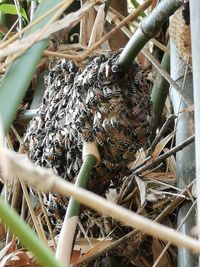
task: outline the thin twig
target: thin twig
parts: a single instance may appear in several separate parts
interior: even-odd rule
[[[129,193],[133,186],[134,182],[134,175],[137,175],[142,173],[145,171],[150,169],[156,165],[157,165],[163,161],[165,159],[179,151],[190,144],[194,141],[195,135],[192,135],[192,136],[188,138],[184,141],[158,157],[153,161],[151,161],[148,163],[147,164],[147,159],[151,159],[150,156],[146,159],[139,165],[134,168],[132,175],[128,176],[127,179],[127,183],[128,183],[126,187],[123,191],[123,193],[119,201],[120,201]],[[149,171],[152,172],[152,171],[153,170]]]
[[[159,141],[160,141],[164,134],[168,129],[169,125],[175,120],[176,116],[173,114],[171,114],[167,119],[165,123],[163,125],[159,132],[156,136],[149,149],[147,155],[151,155]]]
[[[190,214],[194,208],[196,204],[197,201],[195,201],[190,208],[183,219],[179,225],[177,229],[178,232],[182,226],[185,222]],[[171,244],[172,243],[168,242],[165,247],[162,251],[158,258],[157,259],[154,263],[152,267],[156,267],[160,261],[163,256],[166,252],[170,246]]]
[[[38,196],[39,200],[44,216],[47,226],[52,242],[55,250],[56,250],[57,245],[55,239],[53,235],[52,226],[51,228],[50,222],[48,217],[47,212],[45,208],[41,194],[41,192],[37,191]]]
[[[46,50],[45,49],[44,54],[45,56],[52,57],[62,58],[65,59],[63,58],[70,60],[76,61],[76,55],[65,54],[63,53],[57,52]]]
[[[142,162],[130,169],[133,171],[133,172],[139,168],[145,165],[151,158],[151,156],[147,156]]]
[[[192,135],[184,141],[178,145],[174,147],[168,151],[158,157],[153,161],[138,169],[132,174],[134,175],[139,174],[149,169],[155,165],[160,163],[161,162],[165,159],[181,150],[185,147],[194,142],[195,136],[196,135]]]
[[[179,92],[185,102],[188,106],[192,106],[193,104],[193,102],[188,97],[182,90],[179,86],[171,77],[167,72],[167,71],[163,69],[159,62],[152,56],[150,52],[149,53],[146,49],[142,49],[142,51],[144,54],[149,60],[152,64],[158,71],[169,83],[177,92]]]

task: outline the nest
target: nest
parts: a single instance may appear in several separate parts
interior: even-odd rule
[[[184,7],[175,12],[171,20],[170,21],[170,25],[169,30],[170,36],[174,41],[179,51],[180,55],[184,62],[188,64],[189,63],[190,65],[192,61],[191,48],[191,41],[190,26],[189,7],[189,2],[185,3]]]
[[[126,75],[123,76],[117,64],[119,53],[114,54],[104,55],[91,59],[83,70],[75,65],[72,61],[64,60],[58,61],[48,74],[45,79],[46,90],[37,116],[32,120],[28,129],[24,140],[24,144],[30,158],[35,164],[49,168],[66,180],[74,182],[82,164],[82,148],[83,142],[88,142],[95,141],[98,145],[101,159],[101,163],[93,169],[88,187],[92,191],[102,195],[112,186],[119,187],[124,177],[130,174],[129,164],[134,160],[136,152],[146,143],[150,132],[150,128],[148,122],[148,118],[151,110],[150,93],[150,87],[142,69],[138,64],[133,63]],[[64,215],[67,203],[67,199],[53,194],[45,197],[45,202],[50,215],[54,217],[59,214],[55,221],[59,222],[58,217],[62,219]]]

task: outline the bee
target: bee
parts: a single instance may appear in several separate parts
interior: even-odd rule
[[[126,151],[125,152],[122,157],[123,157],[124,160],[134,160],[135,158],[135,153],[137,152],[131,151],[129,149]]]
[[[67,137],[67,135],[65,131],[63,130],[61,130],[59,129],[56,134],[55,137],[55,141],[56,139],[60,146],[61,145],[62,145],[64,141]]]
[[[96,103],[95,99],[96,101],[95,95],[93,90],[89,90],[87,95],[85,103],[86,103],[86,106],[89,102],[90,105],[94,105]]]
[[[65,110],[62,109],[60,112],[59,111],[57,115],[56,113],[56,118],[58,121],[64,117],[65,115]]]
[[[31,139],[29,146],[29,149],[32,150],[36,150],[36,149],[38,146],[38,140],[36,138],[32,138],[34,139]]]
[[[53,142],[53,146],[56,147],[57,147],[61,146],[61,142],[59,142],[59,140],[54,138]]]
[[[118,65],[117,64],[113,64],[111,68],[111,69],[113,73],[117,73],[120,72],[120,69]]]
[[[59,100],[63,98],[64,94],[63,88],[61,89],[60,89],[55,100],[57,101],[59,98]]]
[[[108,113],[111,109],[110,110],[111,106],[109,103],[101,103],[101,106],[99,106],[99,110],[103,113]]]
[[[60,62],[60,67],[65,70],[68,70],[69,66],[68,61],[66,59],[62,59]]]
[[[108,78],[110,76],[110,72],[112,63],[111,60],[108,60],[107,64],[105,66],[105,76]]]
[[[112,91],[111,88],[107,87],[109,86],[104,86],[102,90],[103,92],[104,97],[107,99],[111,99],[112,95]]]
[[[91,85],[95,82],[97,78],[97,74],[96,74],[92,72],[90,72],[86,77],[87,82],[90,86]]]
[[[113,86],[113,97],[121,97],[122,99],[122,93],[121,88],[117,86]]]
[[[115,169],[116,168],[116,164],[112,162],[103,160],[102,161],[106,166],[109,170]]]
[[[93,142],[94,139],[92,133],[89,131],[83,131],[81,134],[83,141],[88,142]]]
[[[139,139],[141,140],[137,140],[136,147],[137,145],[137,150],[143,147],[145,143],[145,140],[143,139]]]
[[[123,141],[123,143],[120,143],[118,146],[119,151],[122,152],[129,147],[130,143],[126,141]]]
[[[103,146],[106,140],[107,139],[105,134],[103,132],[99,131],[98,131],[95,136],[95,139],[97,143],[101,146]]]

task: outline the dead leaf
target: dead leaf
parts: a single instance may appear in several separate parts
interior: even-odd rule
[[[164,148],[170,140],[171,140],[175,133],[173,132],[171,133],[164,138],[157,144],[153,153],[152,154],[152,159],[150,160],[153,160],[157,158],[163,150]]]
[[[81,251],[73,250],[70,261],[70,264],[76,264],[79,260],[81,258],[82,252]]]
[[[5,227],[1,222],[0,224],[0,240],[4,240],[5,238]],[[1,193],[2,195],[2,192]]]
[[[166,159],[168,168],[170,172],[174,174],[175,176],[176,174],[176,161],[174,155],[171,156]],[[168,152],[169,150],[168,148],[164,148],[163,150],[164,152]]]
[[[137,176],[135,176],[135,179],[137,183],[140,194],[140,196],[141,208],[144,204],[145,206],[146,200],[146,182],[145,182]]]
[[[88,47],[91,47],[96,41],[100,40],[103,34],[105,18],[105,4],[106,3],[102,4],[99,8],[95,21],[91,34],[91,35],[89,42]]]
[[[16,240],[14,239],[6,245],[0,252],[0,260],[7,255],[15,251],[16,247]]]
[[[195,180],[192,186],[192,188],[191,192],[193,197],[196,198],[197,198],[197,189],[196,180]]]
[[[137,152],[135,156],[136,158],[134,161],[128,164],[128,168],[131,169],[135,168],[136,166],[143,162],[144,162],[144,161],[146,157],[146,152],[147,151],[141,150]]]
[[[91,249],[84,255],[80,258],[79,258],[77,262],[74,262],[77,264],[87,259],[88,258],[89,258],[97,253],[101,252],[103,250],[112,244],[113,241],[110,239],[106,240],[106,239],[103,240],[98,242],[97,245],[96,245]],[[95,240],[98,241],[98,239]]]
[[[151,8],[152,10],[156,7],[157,3],[157,0],[152,0]]]
[[[106,199],[114,203],[117,203],[118,197],[117,191],[116,188],[110,188],[106,194]]]
[[[162,251],[164,248],[164,246],[160,240],[153,238],[152,243],[152,251],[153,257],[154,263],[160,255]],[[163,255],[159,262],[156,266],[159,267],[170,267],[171,265],[169,257],[167,250]]]
[[[165,182],[170,183],[172,183],[175,178],[176,180],[176,175],[174,173],[168,172],[166,177],[166,172],[156,171],[157,172],[152,172],[145,175],[144,174],[144,178],[152,178],[158,180],[165,180]]]
[[[3,258],[0,263],[0,267],[8,266],[8,265],[21,267],[24,266],[26,266],[30,264],[30,260],[27,254],[25,253],[27,252],[21,251],[16,251],[14,252],[13,252],[3,257]]]

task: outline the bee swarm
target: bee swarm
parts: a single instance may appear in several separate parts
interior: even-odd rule
[[[92,59],[88,62],[83,71],[72,62],[64,59],[60,61],[54,66],[45,79],[46,90],[37,116],[31,122],[26,134],[24,142],[25,146],[32,161],[39,165],[53,169],[56,173],[69,181],[73,182],[80,169],[82,162],[82,149],[83,141],[87,142],[96,141],[101,157],[101,163],[93,170],[88,187],[91,190],[100,194],[104,194],[111,184],[118,185],[123,177],[130,174],[128,164],[134,160],[134,156],[138,149],[144,146],[150,132],[147,120],[151,110],[150,93],[150,87],[141,68],[138,64],[133,63],[126,75],[122,76],[119,68],[117,64],[119,53],[99,56]],[[56,202],[54,210],[58,209],[58,203]],[[62,210],[62,203],[60,200],[59,205]],[[56,199],[61,199],[58,195]]]

